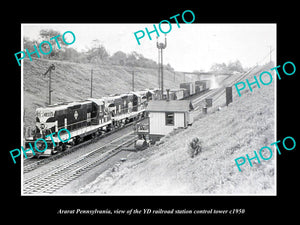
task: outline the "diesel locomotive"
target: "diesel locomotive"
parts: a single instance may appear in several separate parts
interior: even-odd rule
[[[137,120],[144,117],[144,112],[148,101],[152,99],[154,92],[149,90],[150,91],[135,92],[114,96],[104,97],[100,99],[92,98],[86,100],[60,103],[36,109],[36,119],[35,128],[32,130],[29,126],[26,130],[25,135],[25,148],[29,148],[29,142],[33,146],[34,142],[39,138],[46,140],[48,148],[42,153],[37,153],[40,155],[51,155],[66,149],[67,145],[75,145],[81,142],[85,138],[89,136],[96,137],[113,129],[117,129],[134,120]],[[71,134],[71,138],[68,142],[64,143],[57,137],[57,132],[63,128],[68,129]],[[50,137],[46,137],[52,133],[56,133]],[[43,150],[43,145],[38,147]],[[26,154],[30,157],[30,151]]]
[[[114,129],[118,129],[131,122],[145,117],[145,110],[149,101],[159,99],[160,93],[158,89],[153,89],[112,96],[97,98],[90,98],[85,100],[59,103],[36,109],[36,121],[34,130],[27,126],[25,133],[25,150],[30,148],[29,142],[33,147],[35,141],[40,138],[44,139],[47,143],[47,149],[42,152],[36,152],[35,156],[40,157],[41,155],[48,156],[64,150],[69,146],[75,145],[83,141],[84,139],[99,136]],[[175,90],[171,90],[171,100],[177,100],[184,99],[190,96],[208,89],[210,84],[206,81],[196,82],[180,85],[180,89]],[[62,142],[57,135],[58,131],[64,128],[68,130],[72,136],[68,142]],[[43,142],[38,142],[38,149],[44,149],[45,147]],[[32,156],[32,152],[28,151],[26,156]],[[68,135],[61,132],[60,136]]]

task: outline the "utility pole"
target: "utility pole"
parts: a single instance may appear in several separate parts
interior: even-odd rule
[[[92,99],[92,95],[93,83],[93,69],[91,69],[91,85],[90,96]]]
[[[46,76],[49,72],[48,78],[49,76],[48,85],[48,105],[51,105],[51,93],[53,90],[51,88],[51,74],[52,70],[55,70],[55,67],[53,63],[43,75]]]
[[[158,36],[157,39],[157,47],[160,52],[160,63],[159,68],[160,66],[160,72],[159,77],[160,75],[160,81],[161,95],[161,99],[163,99],[163,92],[164,88],[163,85],[164,87],[163,78],[163,49],[165,49],[167,45],[166,36],[165,34],[165,41],[164,45],[163,43],[158,43]]]
[[[270,52],[270,64],[271,62],[271,54],[272,50],[271,49],[271,45],[269,46]]]
[[[134,71],[132,71],[132,91],[134,91]]]

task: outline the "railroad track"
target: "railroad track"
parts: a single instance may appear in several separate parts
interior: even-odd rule
[[[23,194],[50,194],[54,192],[91,169],[99,165],[118,153],[123,150],[122,147],[126,147],[132,144],[136,139],[137,141],[137,136],[132,132],[127,134],[115,139],[115,140],[85,154],[64,162],[63,164],[58,164],[54,166],[49,168],[41,173],[27,179],[24,179],[23,186]]]
[[[123,129],[127,127],[132,125],[132,123],[129,123],[127,124],[121,128],[113,130],[102,135],[93,139],[88,140],[81,143],[72,147],[71,147],[64,151],[48,157],[44,158],[37,159],[37,158],[33,158],[24,159],[23,157],[23,172],[24,174],[36,169],[37,168],[41,166],[49,163],[60,158],[69,154],[91,143],[110,135]],[[145,119],[140,119],[135,122],[140,122],[144,120]]]
[[[132,144],[138,137],[132,132],[116,139],[111,142],[91,151],[65,162],[51,167],[41,173],[27,179],[24,179],[23,186],[23,194],[50,194],[54,192],[91,169],[99,165],[118,153],[122,151],[122,147],[126,147]],[[25,174],[41,165],[43,165],[72,152],[76,149],[93,141],[93,140],[78,145],[62,153],[45,159],[32,162],[25,160],[23,167]],[[219,88],[217,89],[210,90],[192,101],[195,109],[199,108],[205,99],[209,97],[214,99],[214,102],[226,93],[224,88]],[[243,79],[257,67],[252,67],[249,71],[230,82],[227,86],[231,86]]]
[[[225,88],[219,88],[211,90],[210,91],[193,100],[192,103],[194,106],[195,111],[201,107],[201,103],[207,98],[213,98],[213,102],[215,102],[220,99],[224,94],[225,96]],[[237,78],[230,82],[225,86],[232,86],[238,82],[242,80],[247,76],[255,69],[258,67],[256,66],[254,66],[246,72]]]
[[[60,152],[56,154],[45,158],[39,159],[32,157],[33,158],[29,158],[23,161],[23,173],[27,173],[41,166],[49,163],[60,158],[69,154],[77,150],[78,149],[87,145],[94,141],[95,140],[89,140],[84,142],[70,148],[62,152]]]

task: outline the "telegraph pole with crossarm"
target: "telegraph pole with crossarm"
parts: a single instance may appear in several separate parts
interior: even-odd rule
[[[53,90],[51,88],[51,74],[52,70],[55,70],[55,67],[53,63],[43,75],[46,76],[49,72],[48,78],[49,76],[48,89],[48,94],[49,92],[48,97],[48,105],[51,105],[51,93]]]

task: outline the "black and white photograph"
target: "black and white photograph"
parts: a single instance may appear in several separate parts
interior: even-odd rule
[[[198,3],[194,7],[176,3],[132,2],[113,2],[112,6],[103,2],[61,2],[46,3],[23,2],[13,7],[5,7],[3,18],[3,62],[2,86],[3,156],[3,183],[5,198],[3,215],[5,220],[35,223],[49,222],[70,224],[74,222],[97,223],[142,219],[143,222],[153,219],[158,221],[183,218],[184,222],[213,223],[214,218],[233,219],[239,222],[253,220],[258,221],[284,218],[289,221],[297,214],[296,197],[298,165],[297,136],[297,38],[296,7],[286,2],[279,3],[225,2]]]
[[[187,23],[181,20],[178,24],[166,21],[158,25],[148,24],[22,24],[22,51],[17,55],[22,66],[22,102],[23,144],[24,152],[22,156],[22,195],[172,195],[276,195],[276,149],[269,144],[276,142],[276,112],[275,108],[276,84],[276,56],[276,24],[211,23],[207,24]],[[293,67],[286,64],[286,71],[291,72]]]

